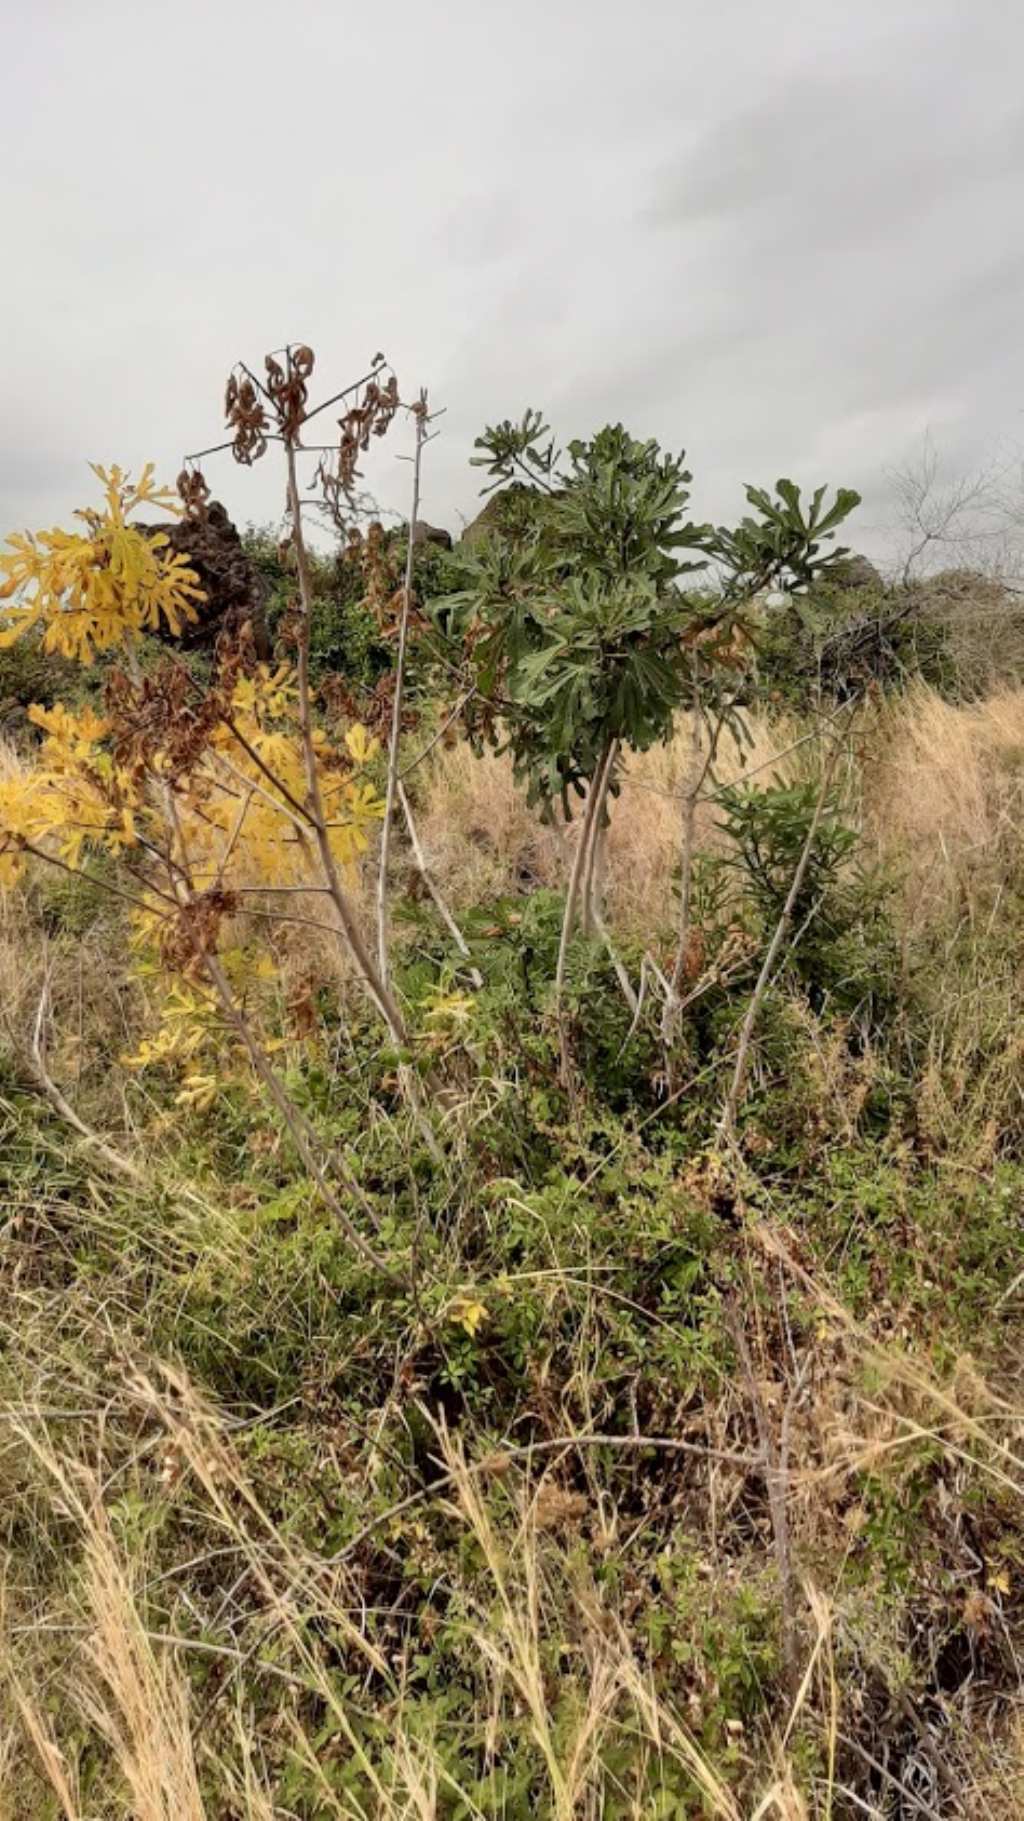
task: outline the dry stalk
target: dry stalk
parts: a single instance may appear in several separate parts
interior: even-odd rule
[[[569,879],[558,954],[555,985],[556,1001],[560,1002],[563,995],[568,949],[583,884],[589,862],[593,831],[603,804],[606,775],[614,758],[614,742],[610,742],[600,760],[587,799],[580,836]]]
[[[808,866],[842,748],[841,740],[837,738],[827,761],[813,814],[784,905],[765,956],[740,1032],[733,1074],[718,1128],[719,1138],[732,1148],[736,1141],[736,1118],[740,1097],[745,1083],[753,1034],[777,959],[792,923],[794,909]]]
[[[469,947],[427,863],[419,837],[408,796],[400,776],[396,782],[397,797],[402,809],[414,858],[423,883],[460,953],[468,962],[471,958]],[[483,979],[478,969],[471,965],[470,977],[477,990],[483,986]]]
[[[416,527],[419,509],[422,457],[427,434],[427,394],[422,389],[417,404],[412,408],[416,426],[412,492],[392,709],[391,739],[388,759],[384,816],[381,835],[377,889],[377,927],[378,967],[381,982],[386,991],[389,975],[387,898],[388,886],[388,865],[396,795],[398,786],[403,698],[410,615],[411,611]]]
[[[596,927],[595,898],[599,885],[599,871],[605,822],[605,808],[618,752],[618,741],[611,744],[595,778],[594,785],[596,800],[587,850],[581,890],[581,920],[584,931],[589,933]]]
[[[303,745],[307,780],[307,802],[304,808],[312,827],[323,875],[346,944],[369,996],[383,1018],[394,1045],[402,1048],[407,1040],[407,1031],[400,1010],[374,964],[360,930],[356,914],[342,885],[331,849],[319,781],[313,737],[312,703],[309,675],[309,630],[312,614],[312,588],[304,537],[293,440],[286,440],[287,488],[302,610],[298,640],[297,669],[300,733]]]
[[[621,992],[635,1021],[639,1017],[640,1005],[626,969],[616,949],[603,914],[603,872],[606,850],[606,807],[618,753],[618,742],[613,742],[595,783],[598,799],[591,828],[581,893],[581,914],[584,929],[597,934],[605,946]]]
[[[799,1393],[801,1381],[799,1377],[788,1401],[779,1442],[776,1446],[763,1392],[755,1374],[748,1344],[739,1313],[733,1310],[730,1326],[754,1413],[763,1460],[763,1470],[768,1499],[780,1593],[780,1610],[784,1677],[789,1697],[795,1700],[799,1679],[799,1661],[788,1510],[789,1479],[788,1466],[789,1421],[794,1400]]]
[[[224,1015],[246,1050],[254,1071],[280,1115],[295,1145],[303,1164],[329,1211],[354,1249],[369,1264],[390,1278],[396,1276],[393,1266],[366,1241],[349,1218],[330,1185],[317,1151],[318,1141],[302,1114],[285,1090],[244,1014],[238,1006],[223,968],[214,954],[204,956],[204,968],[221,1004]],[[334,1156],[331,1161],[342,1177],[346,1188],[375,1226],[376,1217],[371,1204],[352,1174],[338,1157]]]
[[[715,754],[724,716],[720,715],[704,754],[704,728],[697,681],[694,674],[691,713],[691,739],[686,781],[682,797],[682,825],[680,855],[680,906],[676,954],[662,1016],[662,1041],[667,1045],[670,1041],[681,1011],[680,992],[689,952],[693,874],[696,840],[696,820],[700,794]]]
[[[238,1004],[225,971],[216,953],[204,948],[200,957],[202,967],[219,1001],[224,1016],[244,1048],[255,1073],[284,1122],[306,1170],[319,1191],[322,1200],[355,1251],[374,1268],[390,1278],[396,1275],[390,1264],[367,1242],[352,1223],[331,1187],[319,1154],[319,1141],[304,1115],[284,1088],[246,1016]],[[186,906],[194,892],[187,848],[172,791],[164,779],[160,781],[166,817],[176,836],[182,860],[176,864],[170,854],[164,857],[171,890],[179,906]],[[378,1225],[373,1207],[349,1169],[335,1156],[332,1161],[347,1189],[374,1226]],[[315,778],[315,759],[310,736],[309,750]]]

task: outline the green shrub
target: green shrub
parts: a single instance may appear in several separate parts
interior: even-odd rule
[[[899,960],[888,906],[893,882],[857,861],[858,833],[841,820],[839,798],[834,794],[820,818],[794,905],[784,965],[819,1009],[827,1002],[837,1011],[848,1013],[869,1007],[872,1024],[892,1003]],[[816,813],[820,787],[811,780],[795,784],[760,787],[742,783],[720,789],[717,798],[722,828],[730,839],[730,850],[710,860],[709,871],[732,875],[739,883],[741,898],[753,913],[760,941],[769,939],[784,909]]]
[[[312,557],[313,609],[310,627],[310,675],[316,684],[329,675],[340,675],[350,687],[372,688],[393,666],[393,647],[383,636],[375,615],[365,600],[366,588],[361,566],[343,552],[332,558]],[[244,537],[245,550],[262,577],[266,591],[266,621],[271,638],[277,640],[296,586],[294,574],[281,555],[276,538],[267,530],[249,528]]]
[[[805,595],[791,595],[783,605],[767,608],[757,638],[759,686],[761,693],[799,713],[855,698],[870,686],[896,690],[917,679],[948,695],[956,690],[958,669],[950,624],[928,610],[926,596],[913,589],[885,590],[880,583],[851,588],[827,577],[814,583]]]
[[[73,701],[82,672],[79,666],[43,650],[42,637],[29,634],[23,637],[7,648],[0,647],[0,733],[17,736],[32,733],[25,713],[30,705],[39,703],[50,708],[56,701]]]

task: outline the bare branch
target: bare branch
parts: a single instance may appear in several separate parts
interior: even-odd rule
[[[416,864],[428,892],[459,951],[467,961],[471,960],[469,947],[442,894],[426,862],[405,788],[399,777],[396,786]],[[474,986],[478,989],[483,986],[483,978],[475,966],[471,966],[470,973]]]
[[[767,951],[741,1028],[732,1080],[719,1124],[719,1135],[734,1146],[737,1108],[745,1081],[753,1032],[766,994],[778,955],[791,925],[794,909],[808,866],[842,748],[842,742],[837,736],[825,767],[815,807],[784,905]]]
[[[929,434],[924,440],[918,458],[889,472],[905,543],[899,578],[905,587],[937,556],[945,561],[981,563],[1001,539],[1005,541],[1012,524],[1012,510],[1004,485],[1009,467],[995,458],[974,471],[946,478],[935,446]]]
[[[442,739],[462,711],[478,692],[475,685],[463,694],[437,731],[419,753],[400,770],[399,778],[404,780],[421,764]]]
[[[322,801],[313,734],[309,663],[309,631],[312,615],[312,587],[301,519],[294,446],[286,444],[288,496],[294,537],[302,611],[299,633],[297,666],[300,732],[305,759],[307,783],[306,813],[312,825],[323,875],[339,920],[340,931],[370,997],[380,1013],[396,1046],[404,1046],[407,1036],[404,1020],[385,982],[380,978],[367,948],[354,911],[341,884],[330,843]]]
[[[382,984],[387,990],[389,971],[387,912],[388,866],[395,800],[399,775],[400,745],[403,696],[415,553],[415,532],[419,508],[422,454],[425,439],[427,418],[427,393],[421,390],[418,403],[413,409],[416,424],[412,491],[392,711],[391,739],[389,748],[384,816],[380,843],[377,900],[377,926],[378,968]]]
[[[677,944],[669,991],[663,1010],[661,1035],[664,1043],[669,1043],[678,1017],[680,989],[689,953],[691,899],[697,811],[701,791],[715,748],[716,739],[711,741],[706,758],[703,749],[703,722],[695,660],[692,679],[691,730],[689,764],[681,801],[682,809],[680,904]]]
[[[556,1000],[560,1001],[563,995],[568,949],[583,881],[588,863],[592,831],[601,799],[600,782],[615,744],[611,741],[601,757],[586,802],[580,836],[569,879],[556,968]]]

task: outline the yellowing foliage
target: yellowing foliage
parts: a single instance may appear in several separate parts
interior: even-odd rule
[[[52,800],[45,781],[37,774],[29,773],[0,779],[0,888],[9,887],[17,883],[24,871],[24,842],[36,842],[52,825]]]
[[[118,766],[104,745],[110,724],[87,708],[75,714],[63,706],[30,708],[29,719],[46,733],[34,767],[0,782],[0,885],[14,884],[24,869],[24,842],[43,847],[77,868],[86,844],[117,853],[133,844],[142,830],[186,869],[196,890],[215,882],[228,889],[266,889],[309,881],[309,833],[296,809],[307,792],[302,739],[287,715],[294,701],[294,679],[287,667],[262,668],[253,676],[238,679],[227,721],[214,731],[209,747],[190,779],[174,784],[174,820],[168,824],[161,796],[125,767]],[[350,729],[340,750],[318,729],[314,735],[320,790],[328,822],[330,846],[339,866],[350,867],[368,847],[368,831],[383,815],[384,803],[373,784],[358,774],[350,755],[356,751],[366,763],[373,760],[379,745],[360,727]],[[159,777],[162,757],[158,752],[152,769]]]
[[[142,1039],[134,1052],[121,1058],[124,1065],[134,1069],[169,1063],[191,1063],[216,1032],[216,1025],[208,999],[186,984],[174,983],[164,994],[161,1007],[161,1024],[153,1036]]]
[[[130,881],[138,971],[155,982],[152,1027],[126,1062],[134,1068],[169,1067],[182,1078],[180,1105],[203,1109],[214,1099],[226,1065],[249,1072],[242,1049],[201,986],[203,953],[216,948],[227,977],[251,1009],[255,981],[277,976],[269,955],[221,946],[221,925],[267,891],[290,886],[323,890],[317,823],[310,801],[310,767],[331,853],[339,871],[357,862],[386,806],[366,771],[378,754],[379,742],[356,724],[334,738],[321,728],[304,733],[297,674],[290,664],[250,666],[242,642],[228,654],[208,694],[195,705],[172,658],[144,677],[136,658],[112,679],[103,716],[91,708],[31,707],[28,717],[43,736],[33,761],[0,778],[0,889],[18,883],[30,853],[80,871],[85,853],[134,851]],[[176,509],[169,490],[155,486],[149,466],[136,484],[115,467],[95,470],[105,489],[104,510],[79,513],[88,535],[55,532],[12,538],[0,564],[0,640],[7,645],[41,622],[45,648],[90,664],[97,652],[132,644],[138,634],[164,624],[175,634],[193,614],[199,589],[185,559],[168,553],[166,536],[141,532],[127,521],[141,503]]]
[[[448,1309],[448,1321],[461,1327],[471,1339],[475,1339],[480,1326],[488,1317],[487,1307],[473,1296],[462,1296],[453,1300]]]
[[[308,877],[309,833],[301,812],[307,790],[306,752],[297,724],[297,684],[294,670],[282,663],[236,676],[228,716],[214,728],[196,767],[180,779],[169,756],[158,751],[150,757],[148,790],[136,771],[117,764],[106,744],[111,722],[91,711],[33,707],[29,718],[46,734],[34,767],[0,784],[0,886],[15,883],[23,871],[26,842],[78,867],[86,844],[117,851],[137,841],[141,818],[156,850],[169,853],[195,886],[268,887],[303,882]],[[135,483],[120,467],[93,468],[104,487],[104,510],[80,512],[87,535],[57,531],[13,536],[0,560],[0,600],[17,602],[0,609],[0,644],[8,645],[42,621],[44,648],[89,664],[95,655],[165,624],[175,634],[196,614],[193,603],[202,593],[185,559],[168,551],[164,533],[147,534],[127,522],[141,504],[177,511],[172,490],[155,485],[150,464]],[[367,829],[383,815],[384,803],[373,786],[356,774],[375,757],[379,744],[359,726],[350,728],[338,747],[318,728],[312,739],[331,848],[338,866],[349,867],[368,847]],[[169,820],[167,795],[153,788],[163,774],[173,795]]]
[[[104,511],[84,510],[75,514],[85,525],[85,532],[54,531],[14,534],[7,539],[8,551],[0,555],[0,602],[15,602],[4,610],[0,632],[0,647],[12,644],[30,628],[43,621],[43,649],[89,665],[96,654],[166,625],[174,636],[196,615],[194,602],[204,597],[196,575],[183,555],[169,551],[166,533],[147,533],[128,523],[129,516],[143,503],[176,514],[180,509],[172,490],[154,485],[152,464],[147,464],[136,483],[117,465],[108,469],[92,464],[104,490]]]
[[[282,886],[310,882],[310,834],[295,806],[304,803],[307,787],[305,750],[294,716],[297,691],[294,673],[287,665],[261,666],[253,674],[237,679],[228,716],[214,731],[210,746],[179,805],[180,855],[198,888],[216,881],[229,889]],[[357,768],[374,760],[380,744],[359,725],[348,730],[342,747],[333,743],[322,729],[314,729],[312,740],[331,849],[338,866],[349,868],[368,849],[368,831],[384,814],[384,802],[372,783],[359,775]]]
[[[186,982],[162,982],[158,991],[157,1022],[151,1034],[140,1041],[134,1052],[121,1056],[122,1065],[138,1071],[157,1066],[177,1072],[183,1082],[174,1104],[200,1111],[207,1110],[236,1071],[244,1062],[236,1043],[232,1043],[209,999]],[[141,972],[149,972],[144,963]]]
[[[135,843],[136,819],[142,805],[138,787],[131,774],[115,765],[100,743],[108,731],[107,723],[87,708],[75,713],[60,705],[48,709],[35,705],[28,710],[29,719],[46,732],[34,767],[0,783],[0,887],[16,883],[24,868],[24,843],[41,844],[71,867],[79,866],[86,842],[116,852]]]

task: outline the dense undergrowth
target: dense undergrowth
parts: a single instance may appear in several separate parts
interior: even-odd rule
[[[858,851],[819,855],[829,912],[792,956],[767,1005],[742,1126],[743,1165],[717,1150],[716,1123],[731,1046],[771,907],[737,847],[709,833],[699,892],[706,954],[732,957],[689,1014],[669,1081],[652,1011],[631,1018],[602,949],[578,939],[570,968],[571,1080],[563,1087],[549,993],[561,896],[535,879],[517,891],[522,855],[491,853],[491,899],[458,906],[481,989],[427,905],[408,904],[398,954],[398,985],[449,1085],[441,1164],[418,1134],[371,1021],[318,954],[292,955],[278,1013],[289,1084],[320,1133],[357,1167],[389,1250],[414,1260],[408,1283],[382,1285],[319,1208],[281,1130],[239,1081],[184,1118],[173,1071],[134,1075],[120,1064],[142,1015],[137,984],[109,964],[125,940],[119,910],[73,883],[38,879],[25,905],[8,904],[4,954],[12,1025],[30,1015],[45,951],[58,1013],[52,1069],[142,1174],[123,1185],[48,1111],[13,1045],[4,1086],[5,1530],[12,1726],[37,1732],[37,1759],[11,1746],[11,1813],[61,1813],[54,1766],[77,1787],[75,1814],[119,1813],[116,1779],[151,1776],[180,1803],[137,1813],[556,1814],[748,1814],[774,1789],[775,1812],[915,1813],[908,1790],[934,1812],[1013,1813],[1020,1773],[1014,1738],[1021,1476],[1018,1462],[1022,1151],[1015,855],[1005,832],[944,879],[922,929],[863,806]],[[131,1718],[132,1689],[144,1673],[167,1708],[164,1731]],[[902,719],[900,763],[935,711],[924,698]],[[617,917],[626,965],[643,963],[627,901]],[[799,815],[802,785],[790,775],[773,809]],[[880,757],[887,739],[884,711],[863,742]],[[987,795],[1003,792],[1016,790],[1013,754]]]
[[[667,1024],[663,990],[679,935],[679,822],[694,742],[685,714],[620,760],[595,861],[595,926],[570,928],[564,906],[580,825],[529,807],[520,777],[562,759],[534,700],[511,759],[475,702],[466,739],[432,692],[479,556],[425,553],[418,598],[425,641],[400,733],[410,816],[397,838],[384,982],[396,1004],[388,1029],[329,925],[287,911],[300,862],[219,903],[213,945],[226,982],[220,1003],[202,1000],[196,948],[154,958],[125,841],[55,871],[45,835],[18,850],[18,889],[0,894],[0,1199],[3,1642],[0,1813],[45,1818],[392,1818],[1014,1816],[1024,1799],[1019,1639],[1024,1580],[1024,1425],[1019,1346],[1024,1283],[1023,691],[967,665],[964,626],[922,626],[867,585],[838,612],[827,590],[760,628],[755,681],[730,695],[693,823],[679,1007]],[[386,726],[402,541],[381,537],[371,552],[380,598],[368,613],[354,554],[310,562],[309,643],[324,778],[343,781],[367,826],[387,757],[366,735]],[[288,678],[237,656],[228,695],[208,650],[187,663],[255,741],[288,719]],[[9,739],[0,750],[0,783],[23,802],[44,667],[29,642],[4,657]],[[253,539],[270,635],[286,648],[292,571],[269,538]],[[345,887],[370,942],[376,854],[352,836]],[[109,774],[89,737],[83,802],[96,830],[108,829]],[[110,696],[108,675],[64,672],[84,729]],[[599,778],[584,691],[564,778]],[[234,1007],[258,1037],[289,1110],[285,1119],[243,1046]],[[162,653],[140,643],[130,707],[152,707]],[[656,591],[628,638],[675,638]],[[210,778],[187,809],[193,854],[213,814]],[[527,675],[552,675],[539,613]],[[249,805],[266,773],[240,773]]]

